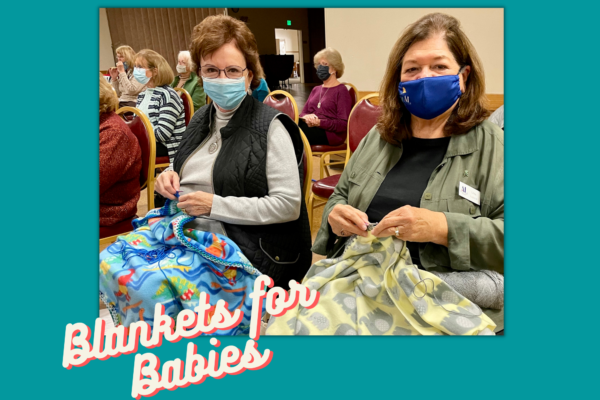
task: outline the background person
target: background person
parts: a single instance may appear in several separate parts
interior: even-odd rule
[[[156,140],[156,157],[169,156],[170,161],[172,162],[179,146],[185,127],[185,114],[182,100],[170,85],[174,78],[173,72],[166,60],[159,54],[153,50],[145,49],[136,54],[134,76],[141,84],[146,85],[147,89],[139,94],[136,107],[142,111],[149,119],[153,127]]]
[[[108,82],[100,74],[99,107],[100,140],[99,144],[100,196],[100,226],[110,226],[135,216],[140,195],[140,186],[139,182],[142,163],[141,152],[138,140],[120,116],[115,113],[118,105],[118,99]]]
[[[182,88],[188,92],[192,98],[194,108],[194,112],[197,112],[200,108],[206,104],[206,96],[200,80],[197,74],[195,73],[196,67],[191,59],[190,51],[181,51],[178,56],[178,62],[176,69],[178,74],[171,83],[171,87],[176,88]]]
[[[137,81],[133,76],[135,56],[134,50],[128,45],[117,47],[116,52],[117,59],[116,68],[110,68],[109,73],[111,77],[111,84],[116,91],[119,98],[119,107],[129,106],[131,107],[135,107],[138,94],[144,90],[145,90],[145,86]]]
[[[352,99],[345,85],[341,84],[338,79],[342,77],[345,68],[340,53],[332,48],[327,48],[318,52],[314,57],[314,61],[318,76],[324,83],[320,86],[316,86],[312,91],[300,115],[299,126],[305,134],[311,145],[339,145],[345,141],[347,134],[347,122],[352,106]]]

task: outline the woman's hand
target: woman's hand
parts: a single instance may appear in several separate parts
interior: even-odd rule
[[[125,71],[124,67],[123,62],[120,61],[116,64],[118,72],[121,73],[125,72]]]
[[[111,77],[112,80],[117,79],[118,75],[117,69],[112,67],[110,68],[109,69],[109,73]]]
[[[422,208],[412,207],[407,205],[393,211],[386,215],[372,231],[373,235],[380,237],[384,237],[396,235],[396,228],[398,232],[397,238],[412,242],[431,242],[448,247],[448,227],[445,215],[441,212],[435,212]]]
[[[368,223],[368,216],[363,212],[351,206],[338,204],[333,208],[328,217],[328,222],[332,229],[332,230],[337,236],[344,237],[356,234],[364,237],[368,236],[367,229]]]
[[[165,171],[159,175],[156,182],[155,191],[167,198],[171,200],[175,200],[176,199],[175,195],[177,191],[179,191],[180,183],[178,174],[174,171]]]
[[[200,191],[180,196],[179,201],[177,205],[180,209],[184,210],[188,215],[197,216],[201,215],[210,214],[212,207],[213,199],[214,195],[212,194]]]
[[[302,118],[304,118],[306,122],[309,127],[319,126],[320,124],[319,118],[316,115],[312,114],[308,114],[310,115],[306,115]]]

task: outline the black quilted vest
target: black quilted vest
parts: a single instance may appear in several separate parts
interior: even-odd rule
[[[303,145],[298,126],[287,116],[247,95],[227,125],[221,129],[221,149],[216,159],[213,170],[213,185],[215,194],[224,197],[228,196],[243,197],[263,197],[268,195],[268,187],[266,171],[267,134],[273,118],[278,118],[290,134],[294,147],[302,188],[303,176]],[[223,223],[227,236],[233,240],[256,268],[273,279],[276,285],[287,289],[289,280],[301,281],[310,267],[312,259],[310,227],[303,193],[300,216],[296,221],[269,225],[239,225]],[[211,104],[203,107],[195,113],[184,134],[174,161],[174,169],[179,175],[185,162],[210,133],[210,122],[214,108]]]

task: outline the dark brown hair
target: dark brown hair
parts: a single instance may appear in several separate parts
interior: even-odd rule
[[[398,89],[403,59],[406,53],[412,44],[429,38],[437,34],[443,34],[450,51],[461,68],[468,65],[472,68],[465,84],[465,90],[444,127],[445,136],[467,133],[470,129],[484,121],[489,115],[486,104],[484,71],[482,64],[473,46],[460,27],[459,21],[454,17],[440,13],[432,13],[423,17],[408,27],[397,41],[390,54],[385,75],[380,88],[380,103],[382,107],[382,113],[379,117],[377,127],[382,138],[391,144],[399,144],[402,140],[412,137],[411,122],[411,115],[400,100]]]
[[[201,64],[201,58],[205,58],[209,56],[225,44],[234,41],[235,45],[243,54],[246,62],[246,66],[253,74],[253,78],[250,87],[255,89],[260,83],[260,79],[265,77],[260,61],[256,39],[245,23],[228,16],[222,15],[210,16],[205,19],[193,29],[191,40],[190,50],[193,62],[200,68]],[[196,74],[201,78],[199,69]]]

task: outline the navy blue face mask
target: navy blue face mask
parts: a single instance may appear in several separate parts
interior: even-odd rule
[[[463,69],[462,67],[457,75],[451,75],[431,77],[427,77],[415,80],[400,83],[398,88],[399,90],[400,98],[409,112],[413,115],[420,118],[428,120],[432,119],[441,115],[445,112],[459,99],[462,93],[460,86],[459,76]]]

